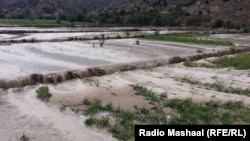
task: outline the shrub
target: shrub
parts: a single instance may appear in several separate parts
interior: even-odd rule
[[[224,23],[225,22],[221,19],[216,19],[213,25],[213,28],[218,28],[223,27]]]
[[[49,100],[52,96],[49,92],[49,88],[47,87],[41,87],[36,91],[37,95],[37,99],[38,98],[43,101],[49,101]]]
[[[29,141],[29,137],[27,137],[23,132],[23,134],[20,139],[22,141]]]

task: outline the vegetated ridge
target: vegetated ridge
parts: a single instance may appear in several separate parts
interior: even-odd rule
[[[248,26],[250,25],[250,10],[249,8],[250,4],[249,0],[138,0],[134,1],[130,0],[0,0],[0,18],[45,18],[52,19],[59,17],[63,20],[95,22],[109,24],[128,24],[166,26],[177,26],[181,25],[190,26],[204,26],[206,27],[217,26],[221,27],[223,25],[229,28],[236,28]],[[220,19],[224,22],[222,23],[219,20],[217,25],[213,25],[218,19]]]

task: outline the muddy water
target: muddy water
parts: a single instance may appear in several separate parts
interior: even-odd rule
[[[189,49],[182,46],[185,44],[165,44],[151,43],[147,41],[135,47],[129,47],[125,48],[121,47],[115,47],[120,45],[118,40],[111,40],[116,43],[109,42],[105,48],[98,49],[96,50],[91,47],[87,46],[86,53],[82,55],[83,47],[78,46],[79,42],[74,46],[78,49],[73,49],[66,46],[62,48],[46,47],[23,47],[23,51],[18,50],[2,50],[3,58],[2,63],[12,61],[13,65],[15,65],[15,60],[19,59],[20,61],[15,67],[22,64],[20,69],[28,70],[26,66],[31,66],[36,62],[37,67],[33,67],[33,74],[31,74],[26,77],[7,80],[9,79],[5,77],[9,74],[13,76],[12,72],[2,70],[1,74],[2,78],[0,80],[0,88],[14,88],[37,84],[38,83],[54,83],[56,84],[67,80],[71,80],[77,78],[81,78],[95,76],[99,76],[116,72],[123,71],[160,66],[174,63],[178,63],[186,59],[197,60],[204,58],[220,56],[238,53],[248,51],[250,50],[248,47],[240,47],[233,49],[226,49],[222,47],[204,46],[199,46],[195,45]],[[66,67],[69,69],[64,69],[51,73],[46,73],[50,69],[57,67]],[[104,65],[97,67],[87,67],[86,69],[82,63],[89,66],[94,65],[99,63]],[[199,48],[206,53],[199,54],[195,48]],[[49,67],[44,67],[39,69],[45,62]],[[110,63],[102,60],[112,60],[111,65],[106,65]],[[89,59],[84,59],[84,57],[89,57]],[[103,58],[99,62],[98,58]],[[130,40],[122,40],[124,42]],[[17,51],[17,55],[13,54]],[[95,50],[93,54],[92,50]],[[100,56],[94,56],[96,55],[102,55]],[[5,67],[1,64],[4,69]],[[45,74],[41,73],[44,71]],[[39,49],[43,48],[43,50]]]
[[[215,39],[228,40],[234,42],[235,46],[249,46],[250,44],[250,35],[248,34],[213,34],[212,36],[211,34],[209,38]]]
[[[116,140],[104,131],[94,128],[86,127],[83,120],[87,117],[77,115],[67,108],[66,111],[60,111],[60,107],[54,104],[46,103],[42,102],[36,98],[34,90],[40,86],[31,86],[19,89],[10,89],[6,91],[0,91],[0,141],[19,141],[20,136],[24,133],[33,141],[80,141],[84,140],[99,141],[111,141]],[[236,101],[240,100],[248,104],[250,100],[249,96],[238,95],[234,94],[228,94],[190,85],[178,82],[175,78],[181,78],[185,76],[189,76],[198,80],[201,80],[202,83],[213,83],[218,80],[229,86],[233,83],[235,87],[244,87],[249,88],[250,78],[247,76],[249,71],[242,71],[223,69],[191,68],[184,67],[180,64],[175,64],[177,65],[158,67],[151,70],[141,70],[122,72],[117,72],[117,73],[100,77],[87,78],[70,81],[55,85],[49,85],[51,92],[63,95],[67,94],[66,97],[71,97],[70,94],[80,91],[83,96],[89,86],[95,86],[96,81],[101,86],[97,87],[103,89],[119,87],[119,86],[133,84],[140,84],[158,93],[167,92],[169,98],[192,98],[200,101],[207,100]],[[217,76],[215,81],[214,76]],[[71,100],[75,98],[72,97]]]
[[[0,72],[0,79],[7,79],[14,78],[19,75],[23,76],[24,75],[35,73],[43,73],[60,72],[68,70],[92,67],[92,66],[107,65],[114,63],[125,63],[138,61],[148,59],[152,59],[164,57],[171,57],[179,55],[188,55],[196,53],[198,48],[202,50],[202,51],[207,52],[214,50],[218,50],[224,47],[215,46],[217,47],[197,45],[189,45],[168,43],[151,41],[146,41],[142,40],[140,45],[135,45],[135,39],[124,39],[120,40],[110,40],[106,41],[103,48],[99,47],[99,41],[71,42],[45,43],[25,43],[21,44],[1,45],[0,48],[0,68],[4,68]]]
[[[184,55],[196,53],[197,49],[202,49],[204,52],[217,51],[222,47],[215,47],[196,45],[187,45],[183,44],[146,41],[141,41],[141,44],[137,46],[134,45],[135,40],[128,39],[126,40],[111,40],[106,42],[104,48],[97,47],[93,48],[93,42],[78,42],[46,43],[1,45],[0,50],[0,79],[11,79],[16,78],[34,73],[44,73],[56,71],[64,71],[70,69],[86,68],[92,65],[102,65],[116,63],[132,62],[141,60],[164,57],[166,58],[180,55]],[[84,140],[99,141],[109,141],[116,140],[104,131],[85,127],[84,120],[86,117],[78,115],[69,110],[64,111],[60,111],[58,106],[42,102],[35,97],[35,89],[39,86],[33,86],[17,89],[10,89],[6,91],[0,90],[0,141],[18,141],[24,132],[32,141],[80,141]],[[180,86],[175,80],[168,76],[169,73],[173,74],[179,72],[191,73],[186,70],[164,67],[158,70],[153,70],[154,73],[142,70],[138,71],[121,73],[103,77],[97,81],[103,86],[109,87],[120,84],[141,83],[156,91],[168,91],[173,97],[177,95],[181,97],[187,96],[192,97],[191,89],[189,85]],[[215,95],[221,99],[245,99],[248,101],[249,97],[239,96],[235,96],[196,88],[199,93],[202,93],[200,97],[210,98]],[[85,82],[81,80],[65,82],[53,88],[62,91],[73,91],[79,88],[84,88]],[[197,69],[192,72],[197,75]],[[250,83],[244,83],[248,88]],[[210,77],[214,75],[212,70]],[[199,76],[205,76],[204,72]],[[235,78],[231,75],[227,78]],[[241,81],[237,86],[243,84]],[[229,72],[223,72],[224,75]],[[201,80],[206,80],[202,77]],[[242,80],[240,78],[236,80]],[[246,78],[248,82],[249,78]]]
[[[84,140],[101,141],[110,141],[114,140],[111,135],[109,135],[103,131],[89,128],[85,127],[84,123],[85,117],[81,115],[77,115],[68,109],[65,111],[60,111],[56,105],[50,105],[48,102],[47,104],[37,99],[34,92],[34,87],[29,87],[31,88],[27,88],[16,90],[12,89],[7,91],[1,91],[0,94],[0,141],[19,141],[23,133],[27,136],[33,141],[80,141]]]

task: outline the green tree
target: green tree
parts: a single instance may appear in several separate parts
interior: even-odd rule
[[[5,18],[5,16],[1,11],[0,14],[0,18]]]
[[[63,14],[60,14],[60,19],[66,21],[67,20],[67,16]]]
[[[221,19],[216,19],[213,25],[213,28],[218,28],[223,27],[224,23],[225,22]]]
[[[153,21],[153,25],[156,26],[161,26],[162,24],[162,19],[159,15],[159,17],[155,17]]]
[[[76,21],[81,22],[83,22],[84,17],[83,14],[77,14],[76,19]]]
[[[163,20],[163,25],[170,26],[176,26],[177,25],[176,18],[170,15],[166,16],[165,16]]]
[[[74,15],[68,15],[67,18],[67,20],[71,22],[72,23],[73,23],[77,20],[76,19]]]
[[[119,13],[121,16],[125,16],[126,15],[126,11],[123,9],[124,10],[120,10]]]
[[[61,23],[61,21],[60,17],[57,17],[56,19],[56,23],[59,24]]]
[[[224,23],[224,27],[230,29],[232,25],[232,22],[231,21],[227,21]]]

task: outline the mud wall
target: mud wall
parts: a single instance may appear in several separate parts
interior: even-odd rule
[[[9,29],[4,30],[0,30],[0,34],[16,34],[33,33],[66,33],[83,32],[112,32],[129,31],[147,31],[151,29],[152,28],[147,28],[133,27],[125,27],[115,28],[107,27],[109,28],[99,26],[101,27],[95,26],[97,27],[83,27],[82,29],[76,29],[79,28],[80,27],[70,27],[73,29],[69,30],[49,30],[49,27],[48,30],[31,30],[33,29],[27,30],[7,30]],[[8,26],[0,26],[1,27],[10,27]],[[58,28],[57,26],[54,27]],[[22,27],[21,25],[20,27]],[[73,28],[77,28],[75,29]],[[163,29],[165,29],[164,27]]]
[[[101,34],[100,36],[96,36],[92,38],[76,37],[70,37],[62,39],[53,39],[49,40],[35,39],[30,39],[14,40],[1,40],[0,42],[0,46],[1,44],[5,44],[22,43],[30,43],[47,42],[57,42],[74,41],[81,41],[96,40],[100,40],[101,38]],[[127,37],[127,36],[118,35],[114,37],[110,37],[108,36],[104,38],[105,40],[112,39],[120,39],[137,38],[142,38],[145,36],[143,35],[135,35]]]
[[[32,74],[26,77],[19,78],[14,80],[1,80],[0,78],[0,88],[6,89],[11,88],[17,88],[24,87],[29,85],[44,84],[55,84],[63,82],[68,80],[79,79],[89,77],[97,76],[101,76],[114,73],[116,72],[129,71],[139,69],[145,69],[157,67],[166,65],[171,64],[179,63],[184,61],[188,59],[189,60],[194,61],[199,60],[204,58],[215,57],[240,53],[250,51],[250,47],[239,47],[235,48],[229,48],[231,49],[216,52],[199,54],[186,57],[181,57],[177,56],[172,58],[165,58],[149,60],[137,62],[111,65],[88,68],[88,69],[71,70],[63,72],[44,74]]]

